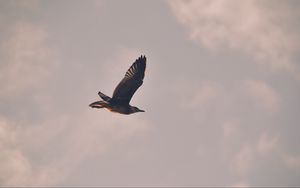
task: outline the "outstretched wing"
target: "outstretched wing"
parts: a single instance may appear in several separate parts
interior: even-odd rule
[[[146,58],[145,56],[141,56],[136,60],[128,70],[125,75],[125,76],[117,86],[114,91],[112,99],[117,102],[120,103],[125,104],[129,104],[130,101],[132,97],[138,88],[142,85],[146,66]]]

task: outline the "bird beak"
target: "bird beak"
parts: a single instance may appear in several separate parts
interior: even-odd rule
[[[144,110],[140,110],[139,108],[139,112],[146,112]]]

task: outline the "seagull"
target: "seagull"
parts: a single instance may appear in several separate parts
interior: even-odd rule
[[[136,91],[143,83],[144,76],[146,67],[146,57],[142,55],[137,59],[136,60],[127,71],[124,77],[114,90],[112,98],[104,94],[99,91],[98,94],[103,100],[101,101],[97,101],[90,104],[89,106],[93,108],[105,108],[109,110],[110,111],[122,114],[126,114],[126,115],[138,112],[146,112],[134,106],[131,106],[129,103],[132,97]]]

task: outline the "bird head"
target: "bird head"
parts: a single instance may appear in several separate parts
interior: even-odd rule
[[[145,111],[140,109],[136,107],[132,107],[131,109],[133,113],[140,112],[145,112]]]

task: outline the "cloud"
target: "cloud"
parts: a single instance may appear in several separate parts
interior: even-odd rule
[[[195,93],[194,98],[194,102],[199,105],[203,104],[204,103],[214,97],[217,96],[218,92],[216,88],[215,86],[214,88],[214,86],[207,83],[203,83],[198,89]]]
[[[184,86],[177,92],[181,93],[182,98],[181,99],[181,105],[184,107],[191,108],[195,108],[202,107],[210,101],[211,101],[221,93],[221,89],[220,88],[216,83],[208,81],[202,81],[202,82],[198,84],[193,87],[186,88],[185,89],[185,84],[181,85]]]
[[[1,86],[0,97],[14,96],[20,94],[20,92],[25,91],[36,86],[41,82],[47,77],[49,73],[49,69],[53,67],[56,62],[54,58],[53,53],[47,45],[46,42],[47,36],[47,32],[41,27],[37,25],[31,23],[23,22],[18,22],[8,29],[11,33],[8,38],[1,43],[0,48],[0,55],[1,53],[0,62],[1,60],[0,68],[0,84]]]
[[[224,49],[229,48],[245,52],[266,65],[272,70],[284,70],[293,72],[296,66],[291,61],[295,52],[299,52],[299,44],[298,46],[299,37],[294,22],[300,18],[300,15],[296,9],[286,1],[281,3],[272,1],[272,4],[265,1],[246,1],[222,0],[202,1],[192,0],[188,1],[176,0],[171,0],[166,2],[168,2],[174,14],[180,23],[187,27],[192,40],[210,49]]]
[[[127,116],[123,117],[116,114],[109,113],[105,115],[96,117],[94,116],[100,112],[93,109],[88,109],[78,114],[78,118],[75,120],[73,118],[73,113],[65,123],[68,125],[68,130],[72,125],[73,129],[69,134],[68,133],[70,145],[68,145],[69,149],[72,154],[79,152],[84,156],[92,154],[92,155],[96,155],[100,154],[113,144],[127,138],[132,136],[139,132],[140,134],[150,129],[145,121],[134,118],[130,118]],[[94,110],[94,113],[91,113],[91,110]],[[106,111],[101,113],[107,113]]]
[[[264,156],[268,155],[269,154],[278,146],[279,142],[279,138],[274,136],[272,136],[266,133],[263,133],[260,137],[257,144],[257,149],[258,153]]]
[[[11,104],[8,108],[6,102],[12,99],[16,100],[21,99],[29,103],[33,101],[35,96],[31,96],[26,95],[27,91],[33,94],[36,89],[44,85],[52,70],[57,64],[54,51],[49,47],[47,42],[48,36],[48,32],[41,26],[32,22],[17,19],[18,16],[12,18],[9,14],[3,15],[10,22],[6,24],[1,22],[0,23],[4,28],[0,37],[0,97],[2,104],[0,119],[0,149],[1,153],[0,162],[0,185],[4,186],[37,185],[51,185],[60,179],[59,174],[50,164],[40,165],[37,161],[30,153],[27,149],[31,143],[27,141],[33,138],[40,138],[44,135],[42,130],[36,134],[32,134],[26,138],[25,133],[36,123],[28,122],[30,114],[35,110],[22,110],[14,109],[12,116],[7,109],[13,107],[17,104]],[[4,5],[7,9],[22,10],[26,10],[30,11],[36,9],[38,5],[37,1],[28,1],[27,3],[16,1],[12,1]],[[20,114],[26,114],[24,118],[20,121]],[[36,140],[35,145],[38,143],[44,146],[39,140]],[[32,105],[28,107],[32,109]]]
[[[56,181],[60,178],[56,175],[57,173],[47,166],[40,168],[32,163],[32,162],[24,152],[22,147],[20,147],[19,138],[22,133],[22,131],[17,128],[15,124],[6,120],[5,118],[1,117],[0,120],[0,149],[1,153],[0,162],[1,169],[0,170],[0,185],[4,186],[33,185],[44,185],[46,184],[51,185],[51,182]],[[34,134],[30,136],[35,136]]]
[[[72,113],[68,115],[63,115],[52,120],[48,119],[43,120],[39,125],[19,123],[13,120],[8,120],[5,118],[1,118],[0,125],[0,149],[2,154],[0,160],[1,169],[0,170],[0,184],[7,186],[20,186],[57,185],[72,173],[85,158],[95,156],[99,157],[115,144],[123,141],[133,136],[142,134],[150,130],[147,122],[126,116],[114,116],[110,113],[106,116],[97,116],[98,111],[91,111],[94,109],[87,109],[77,114]]]
[[[296,156],[290,155],[285,155],[283,158],[284,162],[287,166],[288,167],[292,169],[300,169],[300,155]]]
[[[227,121],[222,125],[223,133],[224,138],[229,138],[233,136],[238,131],[239,127],[238,123],[234,120],[232,121]]]
[[[32,110],[16,108],[13,115],[3,109],[4,113],[0,120],[0,150],[2,154],[0,158],[0,185],[7,186],[45,186],[58,185],[62,182],[82,164],[88,157],[95,157],[100,158],[112,146],[134,136],[141,135],[149,130],[148,122],[135,116],[121,116],[117,114],[108,113],[103,110],[96,110],[88,107],[88,99],[71,96],[69,92],[60,91],[59,96],[54,94],[52,86],[56,80],[51,77],[56,69],[64,69],[63,65],[59,63],[59,54],[49,46],[48,37],[49,33],[42,26],[32,23],[19,21],[6,28],[9,37],[2,39],[0,46],[0,68],[0,98],[4,101],[11,99],[17,100],[26,96],[26,105]],[[122,49],[119,56],[109,59],[108,63],[117,63],[119,73],[116,82],[120,81],[129,67],[128,60],[134,61],[137,56],[135,51],[131,49]],[[76,109],[62,103],[66,98],[76,100]],[[82,86],[90,85],[91,79],[82,80]],[[44,89],[36,93],[31,91],[42,88]],[[83,90],[79,90],[82,96],[86,95]],[[94,97],[98,99],[97,90]],[[110,84],[113,90],[116,85]],[[83,109],[81,104],[86,102]],[[25,95],[27,91],[33,93]],[[98,83],[95,79],[92,83]]]
[[[252,149],[247,145],[243,145],[240,149],[235,155],[233,159],[233,165],[235,169],[238,173],[243,175],[244,174],[248,172],[251,168],[254,160],[254,154]]]
[[[244,82],[244,88],[246,95],[250,96],[255,104],[257,106],[270,112],[275,112],[279,110],[280,108],[280,97],[271,86],[264,82],[260,80],[248,80]]]

